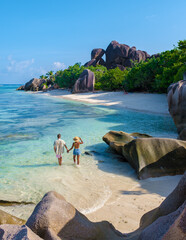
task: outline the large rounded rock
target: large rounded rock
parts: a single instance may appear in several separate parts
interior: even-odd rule
[[[144,62],[146,59],[146,53],[143,53],[145,52],[138,50],[133,49],[135,48],[130,48],[128,55],[128,57],[130,60],[139,62],[143,60]]]
[[[59,194],[55,192],[50,192],[45,195],[41,201],[36,207],[34,211],[28,220],[26,224],[30,229],[42,238],[47,239],[58,239],[89,240],[87,239],[102,240],[102,239],[109,240],[111,239],[116,240],[123,239],[123,235],[114,229],[112,225],[107,222],[94,223],[90,221],[69,203]]]
[[[118,64],[122,65],[126,58],[128,58],[128,52],[130,48],[128,45],[124,44],[120,44],[116,41],[112,41],[109,45],[106,50],[106,64],[108,68],[111,68],[113,64]]]
[[[92,59],[83,65],[86,67],[93,66],[95,67],[97,64],[97,60],[96,59]]]
[[[163,240],[182,240],[186,239],[186,221],[185,223],[186,219],[186,207],[185,207],[179,216],[176,220],[164,235],[162,239]]]
[[[123,132],[110,131],[103,138],[104,141],[115,150],[125,158],[136,171],[139,179],[144,179],[150,177],[158,177],[166,175],[170,175],[183,174],[186,169],[186,142],[178,140],[173,139],[159,138],[153,138],[145,137],[141,136],[141,138],[134,139],[131,135]]]
[[[14,224],[21,225],[25,224],[26,221],[18,218],[12,215],[1,210],[0,211],[0,225],[3,224]]]
[[[6,224],[4,225],[0,225],[0,239],[3,240],[40,240],[42,239],[38,236],[27,227],[28,226],[22,225],[24,226],[12,225]]]
[[[127,144],[133,140],[137,138],[147,138],[151,137],[150,135],[138,133],[132,133],[130,134],[125,132],[119,131],[111,131],[109,132],[103,136],[103,140],[113,149],[119,154],[122,155],[124,145]]]
[[[95,60],[99,61],[105,53],[105,50],[101,48],[95,48],[97,49],[93,49],[91,53],[91,60],[93,59],[97,59]]]
[[[23,85],[19,87],[15,90],[24,90],[25,88],[25,86]]]
[[[36,91],[40,90],[42,86],[46,81],[47,80],[43,79],[34,78],[32,79],[28,82],[25,84],[25,89],[23,90],[28,91]]]
[[[168,231],[171,226],[172,225],[176,222],[177,218],[180,218],[184,213],[186,209],[186,202],[175,211],[170,213],[170,214],[160,217],[154,222],[149,226],[143,230],[139,237],[139,240],[147,240],[151,239],[152,240],[163,239],[167,239],[167,237],[163,235],[169,234],[168,233]],[[180,231],[180,232],[177,233],[174,239],[178,240],[179,238],[180,240],[179,236],[184,236],[186,239],[186,233]]]
[[[81,74],[79,77],[80,78],[76,81],[72,91],[72,93],[76,93],[85,92],[94,91],[95,77],[94,73],[91,71],[87,69],[85,69]]]
[[[186,202],[185,198],[186,194],[186,171],[185,173],[176,187],[169,195],[160,205],[160,206],[148,212],[143,215],[140,221],[140,227],[135,231],[131,233],[127,234],[126,240],[145,240],[150,239],[154,240],[158,239],[167,240],[184,240],[186,236],[185,222],[186,208]]]
[[[168,99],[169,111],[172,117],[177,128],[178,133],[181,140],[186,140],[186,80],[183,80],[176,83],[170,85],[168,89]]]

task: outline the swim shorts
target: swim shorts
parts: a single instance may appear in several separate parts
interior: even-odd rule
[[[74,147],[73,154],[74,155],[80,155],[81,154],[80,149],[75,149]]]
[[[61,155],[57,154],[56,155],[57,158],[61,158]]]

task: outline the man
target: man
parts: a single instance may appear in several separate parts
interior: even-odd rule
[[[58,138],[55,142],[54,140],[54,150],[56,154],[57,159],[58,157],[58,162],[61,167],[62,161],[62,153],[64,153],[64,146],[68,152],[68,149],[64,140],[61,139],[61,134],[58,134],[57,137]]]

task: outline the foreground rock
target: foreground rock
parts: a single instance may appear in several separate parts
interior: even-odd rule
[[[27,91],[37,91],[42,90],[43,84],[47,82],[45,81],[47,80],[43,79],[34,78],[32,79],[28,82],[25,84],[24,90]]]
[[[0,211],[0,225],[3,224],[14,224],[21,225],[25,224],[26,221],[18,218],[1,210]]]
[[[150,211],[143,215],[140,221],[140,226],[136,231],[126,234],[119,233],[110,223],[106,222],[107,221],[94,223],[90,221],[78,211],[59,194],[55,192],[48,192],[37,206],[25,225],[21,226],[15,225],[0,225],[0,239],[7,240],[5,239],[15,240],[26,239],[35,240],[39,239],[52,240],[117,240],[125,239],[123,240],[186,240],[186,227],[185,223],[186,219],[186,171],[177,186],[169,196],[162,202],[160,206]]]
[[[182,240],[186,239],[185,217],[186,215],[186,172],[181,179],[177,186],[169,196],[162,202],[160,206],[151,211],[150,211],[143,215],[140,221],[140,228],[135,231],[129,234],[126,239],[129,240],[160,240],[158,239],[167,240]]]
[[[172,117],[177,128],[178,133],[179,135],[179,139],[184,140],[186,140],[186,80],[183,80],[176,83],[170,85],[168,89],[168,99],[169,111]]]
[[[30,229],[42,238],[47,239],[64,239],[71,240],[69,239],[77,240],[81,239],[82,240],[86,239],[103,240],[101,239],[109,240],[111,239],[116,240],[123,239],[122,234],[115,230],[113,226],[109,223],[105,221],[105,222],[94,223],[90,221],[69,203],[59,194],[55,192],[50,192],[45,195],[41,201],[36,207],[34,211],[28,220],[26,224]]]
[[[91,71],[87,69],[85,69],[81,74],[77,81],[75,83],[73,88],[72,93],[78,93],[94,91],[95,77],[94,73]]]
[[[103,137],[104,141],[119,154],[123,156],[130,164],[136,171],[139,179],[143,179],[151,177],[158,177],[162,176],[169,175],[183,174],[186,169],[186,142],[178,140],[173,139],[159,138],[153,138],[148,135],[139,134],[135,133],[131,134],[128,134],[124,132],[111,131]]]
[[[0,239],[3,240],[22,240],[20,239],[29,240],[41,240],[41,238],[34,233],[26,226],[25,225],[21,226],[15,225],[10,225],[6,224],[4,225],[0,225]]]

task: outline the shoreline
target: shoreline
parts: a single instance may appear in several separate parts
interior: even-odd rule
[[[120,171],[113,174],[107,172],[101,171],[101,175],[104,175],[107,185],[110,190],[109,196],[108,196],[96,206],[94,204],[89,209],[85,209],[81,212],[90,220],[94,222],[102,221],[106,220],[113,224],[116,229],[124,233],[132,232],[138,228],[141,217],[147,212],[159,206],[164,199],[170,194],[180,180],[181,175],[171,176],[167,176],[156,178],[151,178],[143,180],[138,180],[134,171],[127,163],[118,163],[118,167],[120,166]],[[73,94],[66,90],[58,89],[45,92],[27,92],[33,94],[38,94],[53,98],[64,99],[70,101],[82,102],[88,104],[105,106],[110,108],[123,110],[126,109],[148,113],[162,115],[168,115],[168,105],[166,97],[166,94],[133,93],[124,94],[123,92],[103,92],[103,91],[91,93],[85,93]],[[99,161],[99,157],[94,160]],[[99,166],[96,171],[100,171]]]
[[[90,104],[95,105],[99,105],[104,106],[111,107],[115,109],[124,109],[154,114],[169,115],[167,98],[166,94],[148,93],[130,93],[124,94],[124,92],[123,91],[113,92],[108,92],[100,91],[96,92],[84,93],[73,94],[69,91],[64,89],[55,89],[57,90],[53,90],[44,92],[41,91],[37,92],[30,92],[28,93],[35,94],[39,94],[51,97],[68,100],[71,101],[76,101]]]

